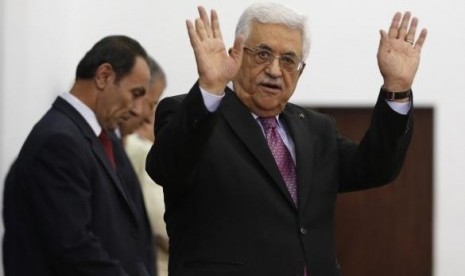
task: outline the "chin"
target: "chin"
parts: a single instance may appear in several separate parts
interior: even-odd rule
[[[118,128],[118,126],[115,122],[115,124],[110,124],[106,126],[106,130],[114,131],[114,130]]]
[[[272,101],[263,101],[255,106],[265,112],[280,112],[281,108],[282,110],[282,105],[278,103],[277,104],[275,100],[270,100]]]

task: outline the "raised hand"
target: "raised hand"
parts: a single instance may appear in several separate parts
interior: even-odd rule
[[[220,28],[217,14],[215,10],[211,10],[211,22],[208,16],[207,12],[203,6],[198,6],[199,16],[195,21],[195,25],[190,21],[186,19],[186,24],[191,44],[195,55],[199,77],[199,86],[208,91],[219,95],[224,93],[224,89],[229,81],[232,80],[237,73],[241,64],[243,51],[242,38],[236,38],[233,48],[227,53],[223,40]]]
[[[415,36],[419,20],[415,17],[411,18],[410,11],[403,14],[397,11],[393,18],[388,32],[380,30],[381,39],[378,51],[377,58],[380,71],[384,79],[384,88],[392,92],[406,91],[410,89],[419,65],[421,49],[425,41],[427,33],[426,29],[422,29],[421,33],[415,42]]]

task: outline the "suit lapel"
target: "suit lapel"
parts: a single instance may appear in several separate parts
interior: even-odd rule
[[[59,96],[55,102],[54,101],[53,107],[58,109],[65,114],[71,118],[76,124],[85,138],[87,139],[90,144],[92,150],[95,155],[109,176],[131,211],[134,217],[136,212],[124,188],[122,183],[118,177],[109,160],[100,142],[96,136],[92,129],[85,120],[76,109],[63,99]]]
[[[255,158],[257,159],[258,163],[262,165],[264,169],[270,176],[283,194],[288,200],[291,205],[295,206],[280,173],[273,156],[267,144],[266,140],[260,127],[249,110],[244,106],[233,92],[227,91],[225,98],[222,103],[221,111],[226,121]]]
[[[137,187],[141,187],[131,162],[126,154],[124,146],[122,140],[113,133],[110,136],[112,140],[115,157],[115,161],[117,166],[117,171],[119,187],[124,195],[125,199],[133,213],[134,217],[139,217],[140,213],[136,211],[137,209],[136,205],[140,195],[138,191]],[[107,166],[111,166],[110,164]]]
[[[121,195],[131,211],[134,217],[136,217],[136,212],[134,207],[132,201],[131,201],[122,181],[118,175],[116,170],[112,166],[103,148],[97,138],[91,137],[90,142],[92,145],[92,150],[104,167],[106,171],[109,175],[111,177],[112,181]],[[118,159],[117,155],[119,154],[117,148],[116,150],[117,145],[113,145],[114,150],[115,154],[115,159]],[[117,143],[114,140],[113,143]]]
[[[298,201],[299,209],[304,208],[311,192],[312,178],[314,163],[314,147],[313,149],[314,141],[314,136],[310,133],[307,119],[304,113],[294,109],[294,110],[288,105],[281,115],[287,126],[295,146],[296,160],[297,185]]]

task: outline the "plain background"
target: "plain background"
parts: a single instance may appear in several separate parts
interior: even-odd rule
[[[413,87],[416,106],[434,107],[434,159],[434,276],[464,275],[465,247],[465,130],[464,102],[465,56],[465,0],[385,0],[379,1],[357,0],[296,1],[281,0],[286,4],[308,16],[312,36],[312,44],[307,66],[291,101],[302,105],[321,106],[373,106],[382,80],[377,67],[376,56],[379,39],[379,28],[387,29],[394,12],[410,10],[420,18],[420,27],[428,27],[429,34],[422,53],[422,61]],[[79,60],[96,41],[109,34],[125,34],[137,39],[160,64],[167,74],[168,85],[164,96],[186,93],[197,78],[194,58],[185,26],[185,20],[197,18],[197,5],[218,10],[226,47],[232,46],[235,25],[242,11],[254,1],[244,0],[229,1],[219,0],[187,1],[122,0],[0,0],[0,166],[1,190],[5,175],[33,125],[50,106],[56,96],[68,91],[74,80],[75,69]],[[0,235],[4,226],[0,224]]]

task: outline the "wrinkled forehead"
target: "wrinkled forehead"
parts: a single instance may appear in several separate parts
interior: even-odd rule
[[[265,46],[270,49],[277,52],[293,52],[302,57],[302,49],[303,39],[301,30],[296,28],[292,28],[283,24],[273,23],[263,23],[255,22],[251,25],[249,35],[244,43],[248,47],[254,47]]]

